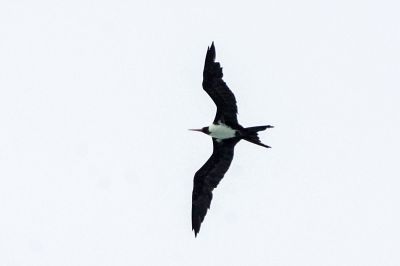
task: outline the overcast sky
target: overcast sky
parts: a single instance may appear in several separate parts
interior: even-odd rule
[[[231,1],[53,1],[4,1],[0,2],[0,265],[9,266],[208,265],[337,266],[400,265],[400,193],[400,104],[400,5],[398,1],[318,1],[314,0],[254,1],[238,4]],[[207,48],[214,40],[218,58],[224,69],[224,79],[235,94],[239,109],[239,121],[245,126],[270,124],[276,127],[261,133],[262,141],[273,148],[268,150],[245,142],[239,143],[230,169],[214,193],[214,198],[198,237],[194,238],[190,218],[193,175],[210,156],[212,148],[210,137],[186,130],[209,125],[215,116],[215,106],[201,87],[203,63]]]

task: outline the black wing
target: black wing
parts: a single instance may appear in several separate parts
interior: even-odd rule
[[[208,210],[212,199],[212,192],[214,188],[216,188],[222,178],[223,178],[229,167],[233,158],[234,152],[234,147],[240,139],[232,138],[233,139],[228,139],[218,142],[213,138],[213,153],[206,163],[197,171],[194,177],[194,184],[192,198],[192,228],[195,232],[196,237],[201,225]]]
[[[208,48],[206,56],[203,74],[203,88],[209,95],[217,106],[217,112],[214,120],[214,124],[220,121],[233,128],[238,128],[237,113],[237,108],[235,96],[222,79],[223,75],[222,69],[219,63],[215,61],[216,52],[215,51],[214,43],[212,43],[211,47]]]

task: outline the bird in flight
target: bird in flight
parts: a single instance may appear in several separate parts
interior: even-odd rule
[[[210,126],[199,129],[192,129],[190,130],[202,132],[212,137],[213,147],[213,152],[211,156],[201,168],[195,173],[192,197],[192,228],[196,236],[210,206],[213,194],[212,193],[226,173],[230,165],[233,158],[235,145],[242,139],[266,148],[271,148],[262,143],[259,138],[257,132],[274,127],[270,125],[250,127],[245,128],[238,123],[237,116],[237,108],[235,96],[222,79],[223,75],[221,65],[214,60],[216,55],[214,43],[208,47],[204,66],[202,87],[215,103],[217,108],[216,115],[213,122]]]

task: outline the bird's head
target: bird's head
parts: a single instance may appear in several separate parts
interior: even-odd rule
[[[190,129],[188,130],[202,132],[206,134],[207,134],[211,133],[209,132],[209,128],[208,127],[204,127],[200,129]]]

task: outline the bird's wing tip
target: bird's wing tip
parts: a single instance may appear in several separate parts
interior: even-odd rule
[[[194,231],[195,237],[196,238],[199,231],[200,230],[196,230],[195,228],[192,228],[192,231]]]
[[[210,50],[214,52],[215,54],[215,47],[214,42],[213,40],[211,46],[208,47],[209,52]]]
[[[212,42],[211,47],[210,45],[207,49],[206,60],[206,62],[214,62],[215,60],[216,54],[215,49],[214,42]]]

